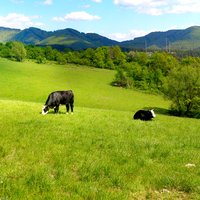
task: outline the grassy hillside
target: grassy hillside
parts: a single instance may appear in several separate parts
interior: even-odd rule
[[[84,67],[80,67],[73,65],[62,66],[50,64],[44,65],[40,65],[29,62],[21,63],[17,63],[1,59],[0,62],[1,69],[0,78],[2,91],[1,89],[0,97],[4,99],[15,100],[19,100],[37,102],[44,104],[49,93],[56,90],[63,90],[72,89],[75,94],[75,106],[99,108],[132,111],[144,107],[149,107],[168,108],[168,102],[163,100],[161,97],[152,95],[143,94],[143,93],[125,89],[112,87],[110,84],[112,82],[115,72],[113,71]]]
[[[114,88],[109,85],[114,75],[114,71],[100,70],[86,67],[82,68],[71,65],[64,66],[52,65],[39,65],[32,63],[17,63],[4,60],[0,60],[0,76],[1,80],[0,107],[1,111],[0,118],[0,199],[113,199],[139,199],[200,199],[200,193],[199,183],[200,179],[199,172],[200,158],[199,152],[200,144],[200,138],[199,134],[200,126],[199,120],[195,119],[179,118],[165,115],[163,111],[168,108],[168,102],[164,101],[161,97],[119,88]],[[41,108],[49,92],[62,89],[73,89],[75,93],[75,115],[65,115],[65,108],[61,107],[60,114],[55,115],[51,112],[43,117],[40,113]],[[136,121],[132,120],[133,111],[145,107],[157,107],[157,118],[150,122]],[[196,165],[189,168],[184,165],[190,163]]]

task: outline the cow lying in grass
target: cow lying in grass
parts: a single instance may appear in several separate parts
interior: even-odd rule
[[[146,121],[151,120],[156,117],[154,110],[153,109],[151,110],[140,110],[135,113],[133,117],[134,119],[138,119]]]
[[[71,113],[73,113],[74,101],[74,95],[72,90],[69,90],[65,91],[57,91],[53,92],[50,94],[49,95],[44,106],[42,110],[42,114],[44,115],[48,113],[49,109],[54,109],[54,112],[57,113],[58,113],[59,109],[59,105],[66,105],[66,112],[68,115],[69,111],[69,106],[71,109]]]

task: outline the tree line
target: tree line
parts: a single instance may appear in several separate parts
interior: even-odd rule
[[[21,62],[25,59],[30,59],[34,60],[38,63],[44,63],[51,61],[61,64],[71,63],[76,64],[90,66],[100,68],[116,70],[116,74],[111,85],[128,88],[135,88],[152,92],[162,93],[171,100],[171,112],[176,115],[194,117],[200,118],[200,58],[198,57],[190,56],[178,57],[177,54],[169,53],[164,51],[148,52],[127,51],[123,52],[119,46],[113,46],[109,47],[105,46],[94,49],[90,48],[79,51],[72,51],[67,49],[63,52],[54,49],[50,46],[43,47],[32,45],[25,45],[20,42],[15,41],[2,44],[0,42],[0,56]]]

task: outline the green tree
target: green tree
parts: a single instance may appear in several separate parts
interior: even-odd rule
[[[86,65],[93,66],[94,65],[93,60],[95,52],[95,50],[91,48],[86,49],[83,53],[83,56],[86,61],[87,61]]]
[[[100,47],[96,49],[93,57],[94,66],[98,67],[99,68],[104,68],[105,66],[105,56],[104,51],[102,47]]]
[[[125,63],[126,59],[126,57],[124,53],[122,52],[120,47],[118,46],[114,46],[110,48],[110,58],[114,61],[112,62],[116,65],[123,65],[121,64]]]
[[[199,64],[197,65],[190,65],[174,68],[167,79],[165,90],[165,94],[172,102],[171,108],[173,112],[177,114],[178,115],[194,117],[200,117],[200,66]]]
[[[55,61],[55,55],[57,50],[52,49],[52,47],[50,46],[46,46],[44,50],[44,53],[47,60]]]
[[[129,62],[136,62],[141,65],[143,65],[141,66],[147,65],[149,59],[147,53],[145,52],[137,52],[131,51],[127,54],[127,58]]]
[[[46,63],[46,58],[44,56],[38,55],[39,56],[35,58],[35,59],[38,64],[42,64]]]
[[[154,71],[155,70],[159,69],[161,70],[163,75],[166,76],[168,75],[171,70],[172,69],[178,65],[178,62],[176,58],[170,54],[169,54],[165,52],[157,52],[152,55],[148,64],[149,68]]]
[[[194,57],[188,56],[186,57],[181,60],[181,64],[184,65],[188,65],[195,64],[199,65],[197,64],[200,63],[200,59],[198,57]]]
[[[20,62],[24,60],[26,58],[26,54],[27,52],[25,48],[23,43],[17,41],[13,41],[12,43],[11,41],[11,51],[10,49],[11,54],[11,58],[17,61],[21,61]]]
[[[131,88],[133,84],[133,82],[131,78],[129,77],[128,77],[127,73],[124,69],[119,67],[119,69],[118,67],[116,71],[118,72],[115,74],[115,78],[113,82],[111,83],[115,86],[122,87]]]
[[[143,71],[142,66],[135,62],[131,62],[129,63],[125,63],[122,68],[126,71],[126,76],[130,78],[134,84],[135,87],[140,88],[141,84],[142,86],[143,76]]]
[[[165,52],[155,52],[151,57],[148,63],[147,62],[148,70],[148,78],[147,83],[148,81],[149,88],[153,88],[157,90],[162,90],[163,86],[164,81],[165,83],[165,78],[169,75],[170,71],[178,66],[178,62],[176,58],[173,56]]]
[[[56,58],[57,63],[60,64],[66,64],[67,62],[65,57],[63,53],[59,52],[57,52],[55,56]]]
[[[41,57],[43,59],[45,58],[46,60],[44,53],[44,48],[37,46],[32,45],[28,45],[27,47],[26,45],[27,55],[26,57],[29,59],[38,59],[38,57]]]
[[[110,49],[113,47],[108,47],[104,46],[106,47],[102,47],[102,51],[104,52],[104,60],[105,64],[104,68],[110,69],[114,69],[114,64],[112,59],[111,58]]]
[[[0,47],[0,57],[9,58],[11,57],[10,49],[7,45],[1,44]]]

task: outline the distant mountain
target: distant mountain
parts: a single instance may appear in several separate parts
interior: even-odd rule
[[[171,30],[164,32],[153,32],[148,34],[148,35],[141,37],[139,37],[129,41],[125,41],[121,43],[121,46],[125,48],[132,49],[134,48],[139,49],[151,48],[152,49],[166,49],[170,50],[179,49],[185,50],[194,49],[198,49],[200,46],[200,26],[194,26],[186,29],[180,30]]]
[[[21,30],[10,29],[4,28],[6,29],[0,29],[0,42],[11,41],[20,41],[26,44],[31,44],[43,46],[52,46],[59,49],[63,50],[67,48],[74,49],[72,50],[77,50],[89,48],[96,48],[102,46],[108,46],[117,45],[120,43],[102,36],[95,33],[83,33],[73,29],[67,28],[68,29],[58,30],[53,32],[49,32],[36,28],[32,27],[27,29]],[[9,36],[9,37],[4,38],[5,34]]]
[[[13,37],[14,36],[20,32],[22,30],[18,29],[14,29],[10,28],[0,27],[0,42],[5,42],[10,41]]]
[[[166,49],[170,50],[179,49],[185,50],[196,49],[200,49],[200,26],[193,26],[186,29],[180,30],[171,30],[164,32],[152,32],[145,36],[136,38],[132,40],[120,42],[115,41],[95,33],[85,33],[69,28],[61,30],[51,31],[45,31],[37,28],[31,27],[23,30],[17,29],[8,28],[0,27],[0,42],[15,41],[13,40],[20,41],[26,44],[31,44],[43,46],[51,46],[57,48],[61,50],[68,48],[75,50],[79,50],[89,48],[95,48],[103,46],[109,46],[118,45],[124,49]]]
[[[12,40],[20,41],[26,44],[37,44],[41,41],[48,37],[49,37],[49,33],[40,29],[32,27],[31,28],[25,29],[21,31],[15,35],[13,36]]]
[[[56,47],[63,48],[61,49],[68,48],[74,49],[76,50],[90,48],[96,48],[102,46],[108,46],[117,45],[119,42],[112,40],[97,34],[93,33],[88,33],[86,34],[73,29],[67,28],[68,29],[58,30],[53,32],[49,32],[49,36],[37,43],[38,45],[47,46],[45,45],[50,45]]]

